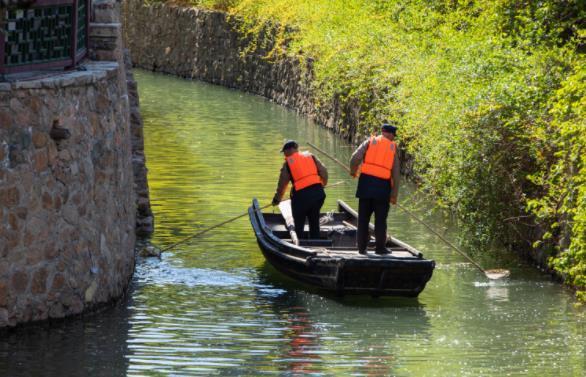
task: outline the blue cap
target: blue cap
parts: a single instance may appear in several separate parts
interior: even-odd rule
[[[396,136],[396,132],[398,128],[396,126],[386,123],[384,123],[381,128],[381,131],[391,133]]]
[[[281,152],[283,152],[287,149],[294,148],[298,148],[298,145],[296,141],[292,140],[287,140],[284,144],[281,150]]]

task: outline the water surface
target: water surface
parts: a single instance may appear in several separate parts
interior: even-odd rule
[[[152,259],[139,261],[129,297],[102,313],[52,326],[26,327],[0,338],[0,376],[181,376],[185,375],[448,376],[586,376],[586,338],[584,309],[576,308],[572,293],[542,274],[511,260],[498,265],[492,252],[469,250],[486,268],[503,267],[512,269],[512,277],[505,282],[488,282],[481,273],[410,218],[393,208],[389,217],[389,230],[397,237],[418,248],[438,265],[429,284],[417,299],[353,297],[336,298],[289,281],[265,263],[246,217],[166,252],[161,260]],[[145,123],[145,146],[156,229],[152,242],[163,248],[211,225],[245,212],[254,196],[264,205],[272,199],[283,158],[278,152],[284,140],[294,138],[302,145],[311,141],[347,162],[352,149],[338,138],[292,112],[261,98],[206,84],[138,71],[141,107]],[[338,197],[356,207],[355,184],[343,169],[322,157],[330,172],[330,182],[348,181],[328,190],[324,210],[334,209]],[[443,213],[429,211],[429,205],[419,197],[408,199],[411,189],[405,186],[399,198],[454,242],[459,232]]]

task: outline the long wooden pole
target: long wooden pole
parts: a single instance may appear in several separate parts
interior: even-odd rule
[[[437,236],[449,246],[463,256],[487,276],[488,279],[495,280],[500,279],[506,277],[510,275],[510,271],[502,269],[485,270],[469,256],[454,245],[446,239],[439,233],[429,225],[403,206],[398,203],[397,202],[397,206],[403,211],[420,223]],[[308,143],[308,145],[329,158],[338,164],[350,173],[351,171],[349,167],[328,153],[319,148],[312,143]]]
[[[232,222],[247,215],[248,211],[241,214],[214,225],[191,235],[161,250],[161,252],[167,251],[175,247],[192,239],[200,236],[214,229],[222,226]],[[345,183],[345,181],[340,181],[327,186],[325,187],[333,187]],[[267,204],[259,209],[266,209],[273,204]]]
[[[167,247],[160,251],[163,252],[171,249],[178,245],[197,237],[202,235],[214,229],[234,221],[247,215],[248,211],[239,215],[207,228],[203,230],[193,234]],[[262,209],[268,208],[272,204],[268,204],[259,209]]]

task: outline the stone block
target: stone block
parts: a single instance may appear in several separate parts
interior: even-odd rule
[[[26,261],[27,265],[32,266],[36,265],[45,260],[44,250],[39,246],[35,246],[37,247],[31,247],[27,249],[26,256]]]
[[[108,38],[117,38],[120,36],[121,28],[121,23],[99,23],[91,22],[90,25],[89,36],[90,38],[95,37]]]
[[[60,302],[56,302],[56,303],[52,305],[49,309],[48,315],[52,318],[63,318],[65,315],[65,310],[63,306]]]
[[[4,189],[0,189],[0,205],[4,206],[5,207],[13,207],[18,205],[20,200],[20,193],[17,187],[10,187],[10,188]]]
[[[48,169],[48,156],[47,149],[42,149],[34,154],[34,171],[37,173],[41,173]]]
[[[8,287],[5,282],[0,282],[0,307],[6,307],[8,304],[8,296],[9,294]]]
[[[114,0],[97,0],[93,2],[94,10],[93,21],[97,23],[115,23],[120,21],[120,17],[119,8]]]
[[[75,226],[78,225],[79,220],[79,216],[77,208],[73,203],[68,203],[63,209],[63,215],[65,220],[70,224]]]
[[[71,154],[69,150],[65,149],[63,150],[61,150],[58,154],[59,159],[63,160],[61,161],[69,162],[71,159]]]
[[[54,166],[57,158],[58,156],[58,150],[55,144],[56,143],[50,143],[48,146],[47,151],[48,149],[48,162],[50,166]]]
[[[9,213],[8,216],[8,224],[12,230],[17,231],[19,231],[19,223],[17,215],[14,213]]]
[[[23,245],[28,248],[29,247],[35,242],[36,238],[35,233],[27,229],[24,234],[23,241]]]
[[[21,270],[14,272],[12,275],[11,281],[12,283],[12,287],[17,294],[23,294],[26,290],[28,286],[29,278],[29,276],[27,272],[22,270]]]
[[[53,200],[52,196],[48,192],[44,192],[42,195],[42,205],[44,209],[48,209],[52,207],[53,205]]]
[[[50,288],[51,292],[57,292],[61,290],[65,285],[65,279],[63,274],[59,273],[57,273],[54,277]]]
[[[60,260],[59,260],[56,267],[59,272],[64,272],[67,266],[64,260],[62,259]]]
[[[31,292],[34,294],[41,294],[45,293],[46,289],[46,284],[48,273],[47,269],[44,267],[40,267],[33,275],[31,287]]]
[[[47,144],[48,138],[46,133],[37,131],[33,131],[32,138],[33,145],[37,148],[41,148],[45,146]]]
[[[27,217],[28,213],[28,209],[25,207],[18,207],[15,212],[16,214],[21,220],[25,220]]]
[[[59,251],[57,247],[54,243],[48,243],[45,245],[44,252],[44,256],[46,260],[50,260],[55,258],[59,255]]]
[[[116,61],[117,59],[117,55],[115,52],[108,50],[96,50],[95,53],[95,58],[96,60],[105,61]]]
[[[17,90],[40,89],[42,88],[42,84],[40,80],[31,80],[29,81],[17,81],[13,83],[13,88]]]
[[[1,308],[0,309],[0,328],[7,326],[8,326],[11,324],[9,320],[9,315],[7,309]]]
[[[30,97],[28,106],[29,106],[31,111],[35,114],[39,115],[43,105],[43,102],[39,96],[37,95]]]
[[[2,233],[3,233],[5,244],[5,251],[2,253],[5,254],[9,253],[13,250],[19,245],[20,241],[20,233],[16,231],[11,229],[9,231],[8,227],[5,227]],[[11,254],[14,256],[15,252]]]
[[[56,211],[60,211],[60,210],[62,206],[62,200],[60,196],[58,195],[54,197],[54,207]]]
[[[94,280],[86,290],[85,293],[85,302],[89,302],[87,303],[94,301],[94,299],[98,286],[98,284],[96,280]]]
[[[48,78],[46,79],[41,80],[41,85],[43,89],[56,89],[57,87],[57,81],[53,80],[55,79]],[[52,106],[48,106],[51,108],[52,108]]]

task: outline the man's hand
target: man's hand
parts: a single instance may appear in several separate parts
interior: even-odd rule
[[[275,206],[279,205],[280,201],[280,199],[275,195],[272,200],[272,205]]]
[[[397,198],[395,197],[391,197],[390,199],[390,203],[394,205],[396,205],[397,201]]]

